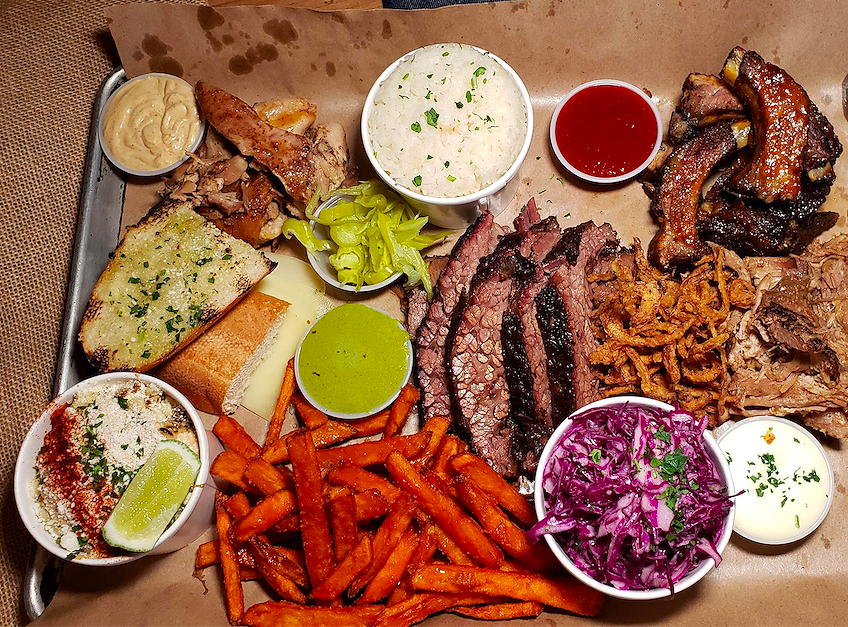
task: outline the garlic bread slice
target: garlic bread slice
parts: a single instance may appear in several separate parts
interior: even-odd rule
[[[192,203],[169,200],[153,208],[138,224],[129,228],[95,286],[84,315],[79,337],[88,360],[99,371],[133,370],[146,371],[192,341],[272,270],[275,264],[246,243],[223,232],[193,210]]]

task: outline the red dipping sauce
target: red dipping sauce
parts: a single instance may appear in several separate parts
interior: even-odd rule
[[[551,138],[562,157],[578,173],[602,179],[608,179],[633,174],[653,155],[658,144],[658,130],[659,124],[652,107],[640,94],[625,86],[612,84],[589,85],[576,92],[564,103],[552,125]]]

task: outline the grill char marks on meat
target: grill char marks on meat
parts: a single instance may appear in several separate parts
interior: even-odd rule
[[[516,429],[510,415],[510,390],[507,382],[501,333],[504,317],[510,306],[510,298],[518,281],[534,275],[537,263],[545,257],[559,237],[555,219],[550,218],[525,230],[528,224],[538,217],[534,205],[529,204],[523,216],[515,220],[517,231],[504,237],[493,253],[483,260],[462,303],[455,312],[450,334],[447,355],[456,427],[465,434],[473,450],[487,461],[493,469],[505,476],[517,476],[519,467],[513,456],[513,445]]]
[[[434,289],[434,298],[418,328],[415,338],[415,350],[417,361],[417,378],[422,397],[423,418],[427,420],[435,416],[450,416],[451,407],[446,359],[447,343],[451,320],[463,293],[468,288],[481,260],[495,249],[499,238],[504,232],[503,228],[495,223],[491,214],[485,211],[456,243]]]
[[[599,398],[598,382],[590,362],[590,356],[597,344],[591,326],[591,318],[593,310],[592,289],[587,279],[594,271],[594,267],[611,252],[619,250],[619,242],[616,233],[608,223],[598,227],[591,222],[574,228],[580,231],[567,230],[560,242],[568,241],[573,248],[563,250],[558,246],[566,258],[576,260],[560,265],[551,275],[550,283],[556,290],[562,302],[571,339],[572,365],[571,376],[573,406],[580,407]],[[552,389],[553,424],[559,424],[572,410],[563,405],[568,394],[566,389],[558,399],[553,391],[555,384],[564,385],[567,379],[559,380],[557,372],[549,371]],[[548,324],[539,318],[540,327]],[[550,369],[552,354],[548,353]],[[546,348],[551,340],[546,337]],[[575,239],[575,233],[579,233],[580,237]]]
[[[537,319],[543,341],[546,357],[546,373],[548,377],[551,403],[551,426],[560,422],[577,408],[575,404],[573,375],[574,365],[574,341],[569,324],[569,319],[562,299],[555,286],[547,285],[540,292],[535,300],[537,311]],[[543,440],[539,446],[544,446]]]
[[[651,211],[660,224],[660,229],[651,241],[649,248],[649,257],[654,264],[663,269],[692,263],[708,252],[706,244],[700,239],[697,228],[697,220],[702,188],[711,172],[718,164],[741,148],[747,143],[749,126],[745,121],[708,126],[693,139],[675,148],[665,163],[656,195],[652,202]]]
[[[714,75],[690,73],[683,84],[681,97],[678,105],[671,116],[668,132],[668,140],[675,145],[692,139],[699,129],[709,124],[738,119],[746,116],[745,109],[737,97],[721,79]]]
[[[737,328],[735,342],[728,358],[732,373],[730,394],[741,398],[737,410],[746,415],[764,414],[800,416],[806,425],[837,438],[848,439],[848,299],[848,235],[843,234],[825,242],[816,242],[801,256],[790,258],[748,258],[746,263],[757,287],[755,306],[744,315]]]

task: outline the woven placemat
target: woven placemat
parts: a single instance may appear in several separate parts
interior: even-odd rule
[[[4,380],[0,392],[0,476],[3,530],[0,557],[0,625],[20,624],[26,621],[20,602],[22,579],[32,543],[18,516],[12,490],[13,469],[19,445],[28,428],[50,398],[59,329],[63,308],[92,103],[99,85],[117,62],[103,13],[105,7],[120,3],[113,0],[3,0],[0,4],[0,23],[5,34],[0,59],[4,74],[0,100],[0,196],[0,274],[2,301],[0,308],[0,371]]]

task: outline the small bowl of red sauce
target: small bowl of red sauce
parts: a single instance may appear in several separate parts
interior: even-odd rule
[[[581,84],[566,95],[555,108],[550,125],[550,141],[557,158],[569,172],[585,181],[602,184],[621,183],[636,176],[650,164],[661,146],[663,130],[659,111],[648,95],[641,89],[627,82],[610,79],[600,79]]]

